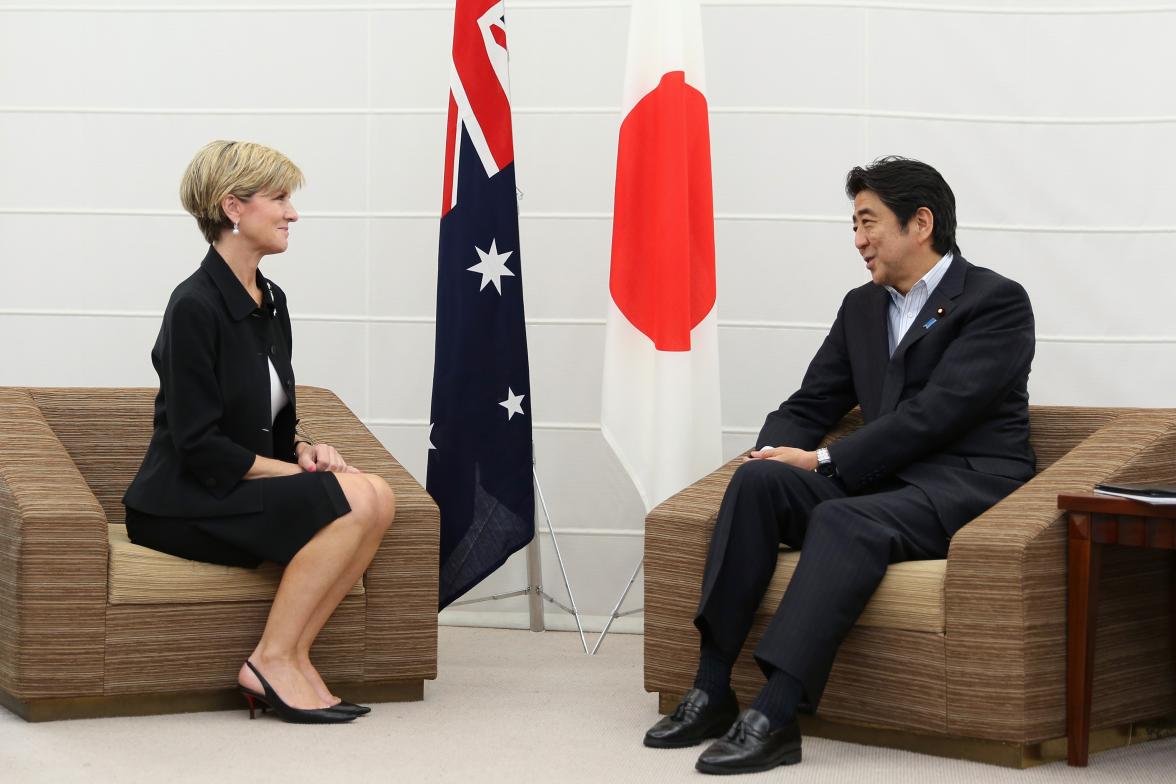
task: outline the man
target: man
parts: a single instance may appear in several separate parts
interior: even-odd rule
[[[702,636],[696,682],[676,710],[646,732],[647,747],[684,747],[727,733],[702,753],[695,767],[706,773],[749,773],[801,761],[801,740],[796,720],[797,709],[816,710],[838,647],[869,600],[891,562],[945,558],[952,534],[1033,476],[1035,459],[1029,443],[1027,382],[1034,350],[1034,322],[1030,301],[1020,284],[964,260],[955,242],[955,195],[936,169],[917,161],[892,156],[849,171],[845,190],[852,200],[855,244],[873,281],[847,293],[829,334],[811,362],[798,391],[768,416],[749,459],[736,471],[722,501],[707,560],[696,624]],[[749,709],[740,712],[730,685],[731,670],[775,567],[780,543],[802,550],[796,572],[754,654],[768,681]],[[860,405],[865,425],[824,449],[816,449],[822,438],[853,406]]]

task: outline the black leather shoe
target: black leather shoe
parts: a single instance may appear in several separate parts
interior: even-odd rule
[[[778,766],[796,764],[801,761],[801,736],[798,724],[795,719],[775,731],[770,730],[770,721],[764,714],[749,708],[741,713],[736,721],[722,738],[716,741],[701,754],[695,766],[700,772],[711,774],[736,774],[766,771]]]
[[[735,693],[730,690],[723,701],[713,704],[708,694],[697,688],[692,688],[684,696],[681,702],[671,714],[659,720],[644,736],[644,746],[658,748],[681,748],[696,745],[706,739],[720,736],[730,726],[737,716],[739,709]]]

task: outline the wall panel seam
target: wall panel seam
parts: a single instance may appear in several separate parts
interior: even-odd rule
[[[379,12],[440,12],[453,13],[454,5],[453,1],[442,3],[408,2],[400,3],[330,4],[310,3],[238,4],[234,5],[218,4],[161,4],[155,5],[120,3],[108,3],[97,5],[58,3],[0,6],[0,12],[37,14],[84,13],[107,14],[215,14],[290,13],[323,14],[349,14]],[[511,11],[532,10],[585,10],[629,8],[632,0],[510,0]]]
[[[163,311],[11,308],[0,307],[0,317],[34,317],[160,319]],[[353,324],[401,324],[426,325],[435,323],[434,316],[383,316],[355,314],[309,314],[292,315],[293,322],[307,322]],[[1122,344],[1176,344],[1176,335],[1037,335],[1037,343]],[[717,326],[726,329],[749,329],[773,331],[825,332],[829,327],[828,323],[816,322],[721,320]],[[554,318],[528,317],[525,324],[529,327],[604,327],[607,321],[602,318]]]
[[[1011,233],[1135,235],[1156,234],[1176,234],[1176,225],[1126,226],[1100,225],[1078,226],[1035,224],[1008,224],[984,222],[963,222],[958,225],[958,231],[1006,232]],[[189,215],[181,210],[169,209],[119,208],[19,207],[0,207],[0,215],[27,216],[136,217],[190,219]],[[811,223],[839,225],[848,225],[849,221],[846,215],[822,215],[781,213],[715,212],[715,222]],[[305,210],[299,212],[302,218],[329,220],[392,219],[397,220],[440,220],[435,210],[347,211],[327,211]],[[563,220],[612,220],[611,211],[566,211],[524,212],[520,211],[520,220],[554,221]]]
[[[1073,116],[1033,115],[992,115],[828,107],[775,106],[710,106],[710,115],[766,115],[874,119],[889,119],[985,125],[991,124],[1064,126],[1143,125],[1163,125],[1176,123],[1176,115]],[[184,108],[176,107],[20,106],[0,106],[0,114],[65,114],[138,116],[441,116],[447,112],[447,107],[321,107],[309,108],[275,107],[270,108],[212,107]],[[620,116],[620,106],[514,106],[511,113],[517,116]]]
[[[936,3],[889,2],[882,0],[700,0],[705,8],[801,8],[819,10],[826,9],[938,14],[1005,16],[1115,16],[1168,14],[1176,12],[1176,6],[1155,4],[1122,6],[1111,5],[1090,7],[1014,6],[961,5]],[[0,6],[0,13],[76,13],[175,14],[229,14],[277,12],[313,14],[418,11],[453,12],[454,3],[388,2],[361,4],[301,4],[293,3],[271,4],[140,5],[124,3],[93,5],[55,3]],[[511,10],[588,10],[629,8],[631,0],[511,0]]]

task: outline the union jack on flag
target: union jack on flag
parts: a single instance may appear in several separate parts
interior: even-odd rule
[[[439,506],[441,518],[439,607],[443,608],[498,568],[514,552],[526,545],[534,535],[534,506],[530,386],[524,316],[505,25],[504,0],[456,0],[442,209],[440,226],[435,354],[427,480],[427,489]]]

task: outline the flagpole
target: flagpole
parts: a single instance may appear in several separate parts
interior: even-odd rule
[[[614,620],[621,617],[644,611],[643,607],[621,613],[619,610],[637,578],[643,566],[644,561],[643,557],[636,565],[628,582],[613,608],[607,621],[596,642],[592,648],[589,655],[594,656],[597,652],[609,631]]]
[[[527,577],[527,589],[529,609],[530,629],[533,633],[545,631],[545,624],[542,593],[542,580],[541,547],[539,530],[538,509],[536,508],[534,534],[526,549]]]
[[[533,474],[536,489],[547,525],[548,530],[559,565],[561,574],[571,606],[570,610],[563,608],[573,615],[585,654],[590,655],[587,640],[575,602],[567,572],[559,547],[557,538],[551,523],[551,519],[549,514],[536,468],[533,459]],[[540,591],[540,595],[556,604],[553,598]],[[535,536],[538,538],[538,531]]]

